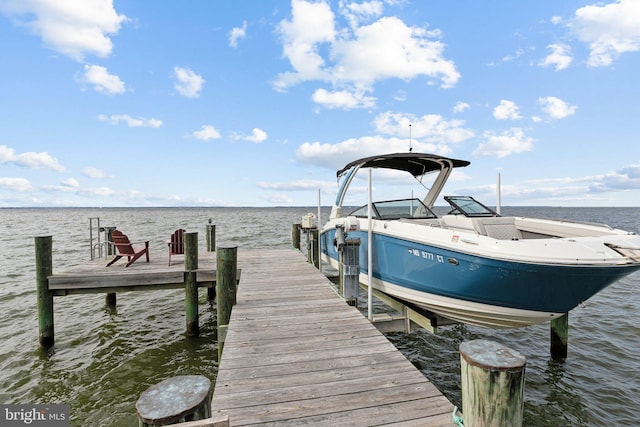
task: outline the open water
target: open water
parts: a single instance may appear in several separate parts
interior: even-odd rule
[[[201,335],[196,338],[185,337],[184,292],[180,290],[123,293],[117,295],[117,309],[105,308],[103,294],[55,297],[55,346],[47,351],[39,348],[35,285],[34,236],[53,236],[53,273],[87,262],[90,256],[89,217],[99,217],[102,226],[116,226],[134,241],[151,240],[151,257],[168,257],[166,242],[177,227],[199,232],[200,256],[205,256],[204,230],[209,218],[216,224],[217,247],[260,248],[285,248],[290,246],[291,224],[299,222],[302,215],[316,208],[109,208],[13,209],[0,209],[0,234],[2,241],[0,252],[0,404],[68,404],[71,408],[71,426],[136,426],[135,403],[141,393],[151,385],[175,375],[202,374],[215,381],[217,366],[217,344],[215,340],[215,307],[206,300],[206,292],[201,292],[199,313]],[[551,360],[549,353],[549,324],[513,330],[493,330],[461,325],[444,328],[435,336],[420,330],[408,334],[394,333],[386,336],[455,404],[461,407],[459,345],[463,340],[481,338],[495,340],[526,355],[525,426],[640,426],[640,275],[636,273],[616,283],[570,313],[569,358],[560,362]],[[640,233],[640,210],[635,208],[504,208],[502,213],[599,222]]]

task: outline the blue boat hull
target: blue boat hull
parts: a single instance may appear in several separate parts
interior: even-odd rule
[[[424,294],[444,300],[463,301],[476,305],[550,314],[540,318],[548,320],[569,311],[612,283],[638,269],[638,265],[576,266],[517,262],[488,258],[419,243],[381,234],[373,234],[372,257],[374,282],[387,284],[405,289],[414,294]],[[360,238],[360,273],[368,273],[367,257],[368,237],[366,231],[349,232],[349,238]],[[335,230],[329,230],[321,236],[323,254],[338,261],[338,253],[334,245]]]

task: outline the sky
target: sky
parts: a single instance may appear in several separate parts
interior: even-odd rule
[[[219,206],[309,206],[333,204],[339,186],[335,172],[358,157],[410,150],[471,161],[452,175],[442,194],[471,195],[489,205],[495,204],[497,179],[500,175],[502,205],[603,206],[640,206],[640,0],[564,1],[461,0],[456,2],[425,0],[317,1],[159,0],[0,0],[0,207]],[[424,189],[382,174],[374,177],[374,198],[402,198]],[[353,203],[366,203],[365,179],[353,184]]]

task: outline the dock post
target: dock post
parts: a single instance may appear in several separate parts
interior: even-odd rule
[[[52,236],[35,237],[36,271],[37,305],[38,310],[39,340],[41,346],[48,348],[54,346],[54,328],[53,305],[53,294],[48,288],[48,276],[52,275]]]
[[[566,313],[565,314],[557,318],[551,320],[550,325],[550,349],[551,355],[554,360],[559,360],[566,359],[568,354],[568,345],[569,323],[568,319],[570,314]]]
[[[216,295],[217,317],[218,347],[218,360],[221,359],[227,329],[233,306],[236,302],[237,266],[237,247],[218,248],[216,259]]]
[[[216,225],[211,223],[211,219],[209,219],[209,223],[206,226],[206,246],[208,252],[215,252],[216,248]],[[215,301],[216,295],[216,291],[214,286],[207,288],[207,297],[209,301]]]
[[[318,249],[319,229],[315,228],[308,230],[308,262],[312,263],[316,268],[320,268],[319,257],[320,257]]]
[[[360,238],[351,238],[346,240],[342,248],[341,255],[342,262],[340,279],[341,283],[340,287],[342,291],[342,295],[348,305],[357,306],[359,282],[359,258]]]
[[[301,236],[300,232],[301,228],[301,224],[297,223],[299,224],[292,224],[292,233],[291,231],[292,239],[292,245],[294,249],[300,250],[300,244]]]
[[[525,372],[526,358],[518,352],[493,341],[479,339],[462,342],[460,347],[463,417],[464,427],[483,426],[522,426],[523,420]]]
[[[211,220],[209,220],[210,222],[206,226],[206,243],[207,251],[210,252],[215,252],[216,248],[216,226],[215,224],[211,224]]]
[[[115,307],[117,304],[117,300],[116,293],[107,293],[105,296],[105,305],[108,307]]]
[[[186,317],[186,336],[199,336],[198,302],[198,285],[196,279],[196,271],[198,268],[198,244],[197,242],[198,232],[184,233],[185,253],[184,259],[185,277],[185,295]]]

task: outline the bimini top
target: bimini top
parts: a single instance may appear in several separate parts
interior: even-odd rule
[[[400,170],[409,172],[415,177],[421,176],[432,171],[439,171],[446,167],[452,168],[469,166],[470,162],[468,161],[448,158],[436,155],[420,153],[410,153],[397,153],[372,156],[353,161],[337,172],[337,177],[339,177],[347,171],[355,166],[359,166],[359,168],[383,168]]]

